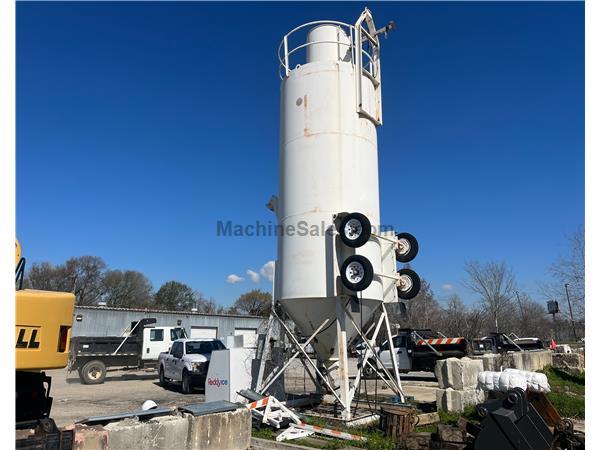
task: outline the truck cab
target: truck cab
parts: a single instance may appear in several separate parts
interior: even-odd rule
[[[462,337],[440,337],[439,334],[429,329],[401,329],[392,339],[399,372],[404,373],[412,371],[433,371],[437,360],[453,357],[464,357],[467,353],[467,341]],[[393,369],[392,354],[389,343],[385,341],[379,348],[375,348],[381,362],[387,370]],[[377,364],[372,355],[364,370],[365,376],[370,377],[374,375]],[[361,354],[366,355],[366,351]]]
[[[179,339],[187,338],[187,336],[184,328],[164,327],[145,327],[143,331],[143,345],[142,360],[157,360],[160,353],[167,351],[171,348],[173,342]]]

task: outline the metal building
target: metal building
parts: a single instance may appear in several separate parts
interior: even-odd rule
[[[75,306],[72,336],[118,336],[134,321],[144,318],[157,318],[157,326],[180,326],[185,328],[190,337],[221,337],[238,334],[249,334],[264,333],[266,325],[265,318],[256,316],[224,314],[208,314],[183,311],[174,311],[88,306]]]

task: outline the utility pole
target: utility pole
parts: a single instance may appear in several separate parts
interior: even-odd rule
[[[574,338],[577,340],[577,336],[574,322],[572,310],[569,293],[568,288],[569,284],[567,283],[564,285],[565,289],[568,303],[571,321],[572,329]]]
[[[523,321],[524,317],[524,313],[522,304],[519,296],[519,292],[517,291],[515,291],[516,296],[519,306],[521,314],[521,318]]]

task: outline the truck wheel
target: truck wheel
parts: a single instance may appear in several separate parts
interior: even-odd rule
[[[105,364],[101,361],[97,360],[93,360],[88,362],[81,368],[80,373],[81,380],[83,384],[103,384],[106,374],[106,368]]]
[[[396,251],[396,259],[398,262],[405,263],[412,261],[416,256],[418,252],[419,247],[416,238],[412,235],[408,233],[398,233],[396,236],[397,240],[402,244],[403,250],[401,253],[398,248]]]
[[[165,387],[167,384],[167,382],[164,375],[164,370],[162,364],[159,369],[159,384],[161,387]]]
[[[404,268],[405,269],[400,269],[397,273],[400,279],[401,283],[397,288],[398,296],[401,299],[406,300],[414,298],[419,292],[421,287],[421,282],[420,278],[417,273],[410,269]]]
[[[364,215],[360,213],[350,213],[341,220],[338,230],[339,231],[342,242],[349,247],[356,248],[360,247],[368,241],[371,235],[371,224],[368,218]]]
[[[372,263],[367,258],[361,255],[352,255],[346,259],[341,268],[340,273],[342,283],[349,289],[353,291],[362,291],[368,288],[372,282],[374,276]]]
[[[375,375],[375,371],[374,370],[371,366],[367,364],[363,369],[363,373],[365,378],[371,378]]]
[[[188,372],[184,370],[182,374],[182,393],[184,394],[188,394],[192,393],[191,380],[191,378]]]

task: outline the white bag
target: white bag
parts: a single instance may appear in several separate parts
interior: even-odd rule
[[[527,390],[534,392],[546,393],[550,392],[550,387],[547,378],[545,374],[536,372],[519,370],[511,368],[505,368],[504,373],[518,374],[526,378],[527,384]]]
[[[483,371],[478,374],[478,388],[479,388],[485,391],[491,391],[506,392],[511,389],[518,388],[525,390],[527,390],[527,379],[523,376],[517,373],[501,372]]]

